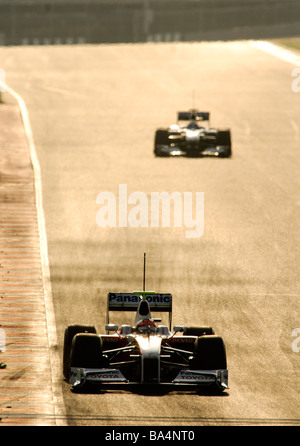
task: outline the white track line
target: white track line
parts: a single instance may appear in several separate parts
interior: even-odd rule
[[[30,123],[28,111],[25,103],[21,96],[6,84],[6,91],[10,94],[17,100],[20,110],[29,147],[31,161],[34,173],[35,193],[40,244],[41,259],[42,275],[46,313],[46,318],[50,361],[52,385],[52,390],[54,401],[56,424],[64,425],[65,414],[65,410],[62,393],[60,385],[60,364],[57,347],[58,344],[57,339],[56,325],[50,277],[50,272],[48,256],[48,249],[46,231],[45,218],[43,205],[42,190],[41,171],[39,161],[37,155]]]
[[[281,60],[288,62],[297,67],[297,66],[300,67],[300,54],[297,54],[297,53],[279,46],[267,41],[249,41],[250,45],[254,47],[272,55]]]

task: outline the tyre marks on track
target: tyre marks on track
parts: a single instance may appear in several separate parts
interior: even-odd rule
[[[35,198],[35,189],[34,174],[26,135],[19,107],[13,104],[0,104],[0,276],[0,327],[2,335],[2,351],[0,355],[0,425],[56,425],[55,408],[55,401],[53,394],[46,311],[37,210]]]
[[[191,430],[196,426],[300,426],[300,419],[280,418],[229,417],[186,417],[184,416],[180,417],[156,416],[147,417],[142,415],[138,417],[136,416],[115,416],[109,417],[93,415],[89,416],[83,414],[68,417],[68,421],[72,425],[79,421],[81,425],[92,426],[100,425],[107,426],[143,426],[151,428],[154,425],[157,431],[159,426],[175,426],[179,431],[181,426],[188,430],[188,427],[191,426]]]

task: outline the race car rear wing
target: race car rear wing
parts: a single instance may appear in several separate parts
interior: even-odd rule
[[[149,304],[151,312],[169,312],[169,319],[170,327],[171,329],[172,315],[172,295],[169,293],[157,293],[153,292],[141,291],[142,292],[124,293],[117,293],[109,292],[107,298],[107,324],[109,324],[109,311],[137,311],[138,305],[141,300],[146,299]]]
[[[178,112],[178,113],[177,117],[178,121],[209,121],[210,114],[208,113],[210,112],[204,112],[191,111],[187,112]]]

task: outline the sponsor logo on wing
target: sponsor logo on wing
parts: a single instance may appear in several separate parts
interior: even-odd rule
[[[213,382],[215,381],[215,377],[211,375],[202,374],[198,374],[188,371],[186,371],[182,370],[179,375],[178,378],[181,380],[190,381],[195,380],[193,381],[204,382]]]
[[[115,302],[120,303],[139,303],[141,299],[142,298],[138,295],[134,294],[127,293],[129,294],[110,293],[109,296],[109,302],[111,303]],[[146,299],[150,304],[153,303],[162,303],[169,304],[171,301],[171,296],[168,294],[156,294],[148,296],[147,295]]]
[[[98,380],[103,380],[108,381],[113,380],[111,381],[120,380],[124,380],[124,378],[120,371],[118,370],[108,370],[104,371],[87,372],[85,376],[89,379]]]

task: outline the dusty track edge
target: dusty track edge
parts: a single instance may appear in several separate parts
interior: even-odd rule
[[[55,316],[52,293],[48,255],[48,250],[44,210],[43,205],[42,188],[41,171],[35,145],[28,112],[25,102],[20,95],[6,84],[6,92],[13,96],[17,102],[19,107],[29,148],[29,153],[34,175],[35,199],[36,204],[38,225],[40,245],[41,261],[42,276],[46,314],[47,333],[50,362],[51,383],[55,414],[55,423],[62,426],[66,425],[65,409],[60,380],[61,373],[60,368]]]

